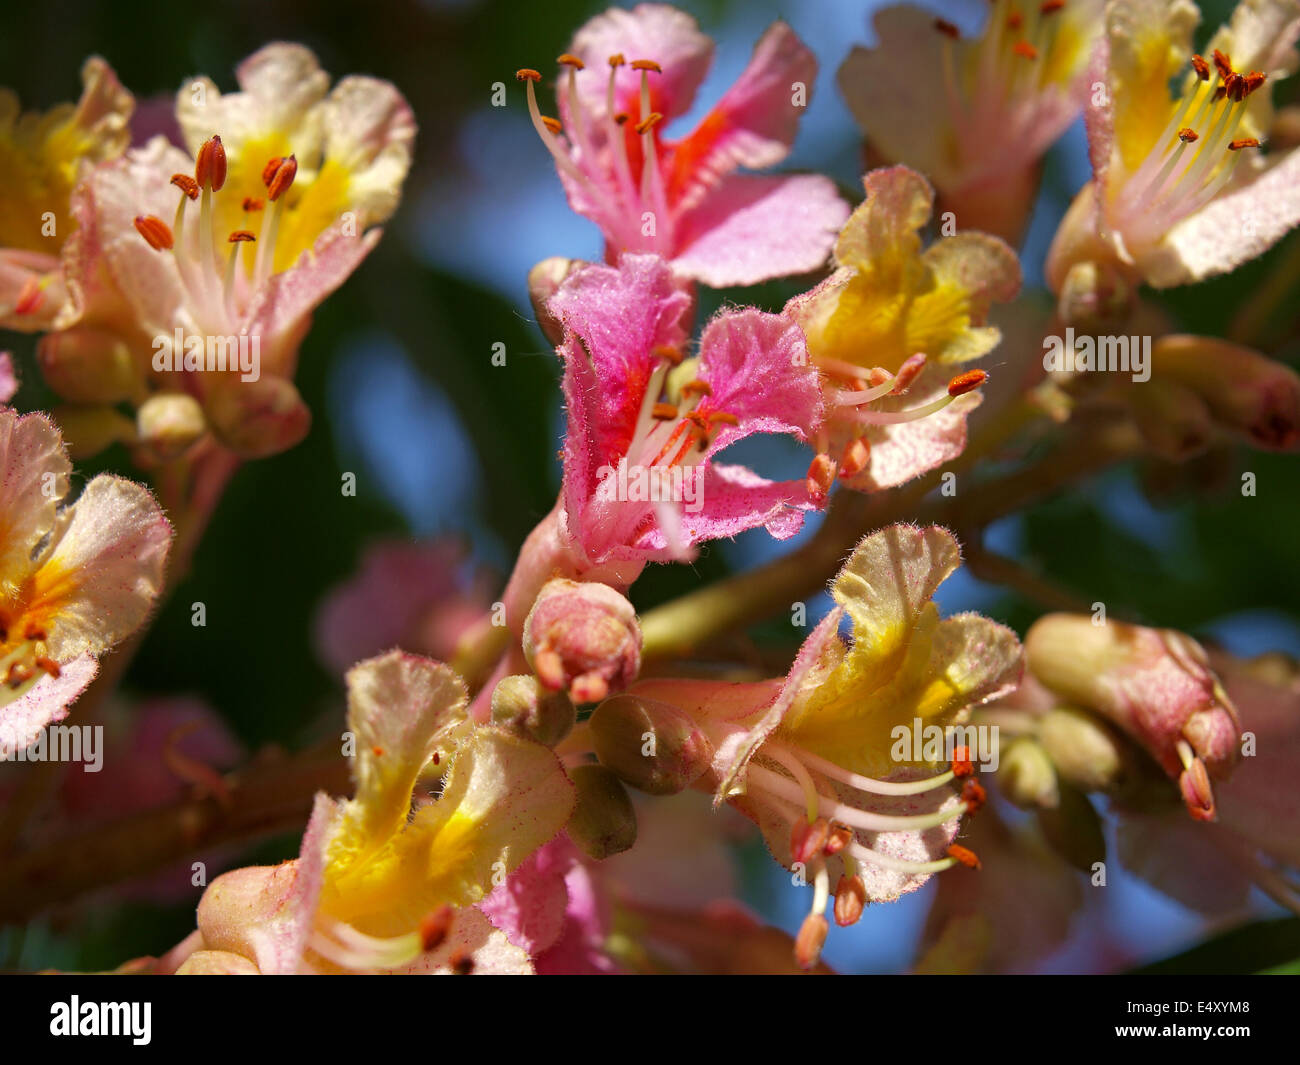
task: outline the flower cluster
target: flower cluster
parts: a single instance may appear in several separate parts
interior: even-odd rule
[[[1295,789],[1284,771],[1297,734],[1295,673],[1234,659],[1182,632],[1089,614],[1047,576],[993,551],[984,532],[999,519],[1109,464],[1138,458],[1151,476],[1237,444],[1278,452],[1300,448],[1300,377],[1244,324],[1227,338],[1186,334],[1153,291],[1198,282],[1260,257],[1300,221],[1300,157],[1270,94],[1298,63],[1300,0],[1246,0],[1199,54],[1190,44],[1199,13],[1190,0],[993,0],[977,36],[909,5],[878,11],[871,46],[853,46],[834,78],[865,140],[860,203],[826,175],[777,170],[793,151],[818,73],[817,58],[787,23],[769,26],[733,84],[686,130],[715,48],[691,15],[661,3],[609,9],[579,28],[557,60],[552,117],[539,69],[504,78],[542,143],[570,208],[600,228],[600,261],[549,256],[526,277],[539,332],[551,346],[564,418],[558,477],[500,587],[467,541],[381,542],[324,602],[314,628],[319,658],[347,687],[342,736],[297,777],[283,751],[249,764],[288,792],[257,825],[312,809],[295,859],[225,869],[201,890],[194,932],[168,952],[124,967],[177,974],[398,974],[827,971],[828,933],[937,879],[919,969],[1025,967],[1060,941],[1104,837],[1097,794],[1138,874],[1154,881],[1202,849],[1231,856],[1242,897],[1253,883],[1298,913]],[[101,58],[85,63],[81,101],[39,116],[0,94],[0,327],[34,335],[34,361],[57,409],[19,414],[15,360],[0,354],[0,760],[15,759],[78,705],[90,724],[129,660],[133,634],[188,570],[222,491],[240,463],[277,456],[304,441],[313,418],[294,377],[314,311],[362,265],[396,212],[413,157],[416,120],[401,92],[372,76],[328,77],[306,46],[272,42],[238,65],[235,92],[191,78],[171,105],[172,134],[132,135],[133,100]],[[214,723],[203,756],[179,752],[187,726],[147,701],[127,740],[199,794],[145,773],[140,788],[165,805],[203,800],[212,819],[259,792],[220,773],[241,747]],[[1020,255],[1048,151],[1082,115],[1093,172],[1062,216],[1045,261],[1022,270]],[[751,831],[807,896],[806,916],[787,935],[747,912],[726,869],[729,842]],[[650,609],[643,573],[695,562],[742,533],[782,556]],[[964,551],[973,574],[1019,595],[1025,631],[953,606]],[[101,472],[71,498],[72,457],[113,461],[119,444],[153,487]],[[738,632],[789,610],[795,637],[750,644]],[[41,885],[20,854],[2,906]],[[1038,922],[1021,884],[1052,901]],[[810,600],[825,588],[830,606],[810,622]],[[1050,299],[1021,294],[1039,275]]]

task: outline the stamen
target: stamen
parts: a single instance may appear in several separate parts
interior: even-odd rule
[[[637,134],[647,134],[664,116],[658,112],[653,112],[634,127]]]
[[[268,191],[268,198],[273,202],[278,200],[293,184],[298,168],[295,154],[280,160],[268,179],[266,169],[263,173],[263,179]]]
[[[1208,81],[1210,75],[1209,63],[1199,54],[1194,54],[1191,59],[1191,64],[1198,79],[1203,82]]]
[[[942,18],[934,18],[934,28],[943,35],[954,40],[959,39],[960,35],[959,29],[954,23]]]
[[[220,136],[214,135],[200,147],[196,160],[195,173],[195,181],[200,188],[218,191],[224,186],[227,173],[227,163],[226,154]]]
[[[806,477],[806,488],[811,499],[819,507],[824,505],[836,475],[836,464],[825,453],[818,453],[811,462]]]
[[[644,71],[651,71],[661,74],[662,70],[659,64],[655,61],[643,59],[633,60],[630,65],[633,70]]]
[[[242,209],[246,212],[250,213],[263,210],[265,202],[261,199],[250,197],[246,197],[242,203]]]
[[[827,760],[809,752],[800,752],[803,764],[830,778],[861,791],[882,795],[912,795],[921,794],[951,782],[957,774],[951,771],[927,779],[905,782],[887,782],[850,772]],[[764,747],[764,753],[769,753],[775,749],[773,744]]]
[[[946,853],[958,863],[970,868],[981,869],[981,864],[975,853],[968,848],[955,844],[947,846]]]
[[[1038,57],[1038,49],[1027,41],[1022,39],[1015,42],[1013,46],[1013,52],[1019,56],[1029,60],[1036,60]]]
[[[180,189],[189,200],[196,200],[199,195],[199,184],[194,178],[189,175],[181,173],[176,173],[171,176],[170,183]]]
[[[797,964],[804,970],[811,969],[818,959],[828,933],[828,923],[825,916],[810,914],[805,919],[795,940],[794,953]]]
[[[793,861],[805,865],[812,859],[823,851],[829,838],[830,826],[826,818],[818,817],[810,823],[807,818],[801,817],[793,825],[791,831],[790,848]]]
[[[839,477],[846,479],[850,479],[868,467],[870,463],[870,444],[866,437],[860,437],[847,443],[839,465],[840,469]]]
[[[1256,148],[1260,146],[1260,141],[1255,138],[1244,138],[1231,141],[1228,145],[1228,150],[1233,151],[1239,151],[1246,148]]]
[[[678,417],[678,408],[670,403],[659,402],[654,404],[650,414],[653,419],[662,421],[667,420],[676,420]]]
[[[231,307],[231,299],[234,287],[235,272],[239,256],[240,244],[247,242],[252,242],[256,239],[250,231],[240,230],[231,233],[227,239],[232,246],[228,258],[223,284],[223,299],[228,309]]]
[[[973,369],[955,377],[949,382],[948,392],[951,397],[955,398],[977,389],[987,380],[988,375],[984,370]]]
[[[683,396],[696,395],[703,397],[712,395],[712,388],[707,382],[699,378],[695,378],[687,382],[682,386],[680,391]]]
[[[581,59],[569,53],[565,53],[558,56],[556,62],[559,64],[568,66],[576,70],[581,70],[585,69],[585,64]]]
[[[562,123],[557,119],[553,117],[543,115],[541,119],[543,123],[552,134],[558,134],[562,132],[563,128]]]
[[[1178,136],[1181,141],[1185,143],[1191,143],[1196,141],[1199,135],[1189,127],[1185,127],[1178,132]]]
[[[965,805],[967,815],[974,815],[984,806],[987,800],[987,791],[975,778],[969,778],[964,783],[962,793],[962,799]]]
[[[906,815],[887,815],[858,810],[827,796],[814,793],[821,809],[826,811],[835,819],[855,828],[878,832],[903,831],[919,831],[959,819],[966,811],[962,805],[946,810],[937,810],[928,814]],[[747,772],[765,789],[793,804],[802,798],[808,801],[802,788],[794,781],[776,772],[757,765],[751,765]]]
[[[833,913],[838,927],[850,927],[859,920],[865,908],[866,900],[865,884],[860,876],[841,876],[836,888]]]
[[[172,232],[166,224],[155,216],[136,216],[134,220],[134,226],[149,245],[156,251],[169,250],[174,246],[174,240]]]

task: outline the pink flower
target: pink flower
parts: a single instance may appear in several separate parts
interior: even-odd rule
[[[60,262],[60,250],[75,225],[68,211],[74,186],[94,165],[122,154],[129,141],[128,123],[134,106],[133,96],[123,88],[110,66],[100,57],[90,57],[81,69],[83,92],[77,104],[64,104],[44,114],[21,114],[17,97],[7,89],[0,90],[0,327],[29,332],[47,329],[63,309],[67,294]]]
[[[1197,910],[1218,915],[1247,905],[1251,884],[1258,885],[1278,903],[1300,913],[1300,837],[1294,828],[1300,821],[1300,792],[1294,771],[1300,762],[1300,676],[1294,663],[1277,656],[1263,656],[1250,662],[1215,653],[1211,658],[1240,714],[1243,736],[1249,738],[1249,748],[1231,778],[1216,785],[1217,820],[1210,824],[1190,822],[1176,807],[1167,812],[1122,809],[1118,833],[1120,853],[1125,865],[1168,895]]]
[[[821,415],[817,378],[809,371],[802,333],[787,318],[750,309],[720,313],[705,327],[697,358],[685,353],[692,300],[685,285],[659,256],[624,255],[617,266],[589,265],[572,273],[553,298],[550,309],[564,323],[564,390],[568,411],[562,494],[555,511],[532,533],[506,594],[507,615],[522,622],[543,582],[555,574],[627,587],[647,561],[690,559],[695,544],[763,526],[780,540],[795,534],[802,524],[802,511],[812,506],[804,482],[769,482],[744,467],[717,463],[718,452],[756,432],[785,433],[802,440]]]
[[[676,272],[715,287],[744,285],[820,267],[847,212],[831,181],[818,175],[764,176],[735,174],[737,168],[765,169],[787,156],[816,74],[816,60],[785,23],[777,22],[762,37],[746,70],[693,132],[674,142],[663,137],[664,126],[688,110],[712,60],[713,44],[690,15],[663,4],[641,4],[629,11],[613,7],[581,27],[560,63],[567,68],[556,90],[563,124],[540,114],[534,87],[541,74],[523,69],[533,123],[555,160],[572,208],[601,226],[610,263],[625,251],[655,252],[670,260]]]
[[[877,41],[874,47],[855,46],[839,69],[836,80],[852,113],[872,148],[888,162],[905,164],[925,174],[937,186],[946,208],[954,211],[962,228],[987,230],[1012,241],[1018,237],[1034,200],[1042,156],[1080,113],[1088,84],[1087,67],[1100,22],[1102,0],[1052,0],[1020,6],[1012,0],[993,0],[982,34],[964,39],[956,26],[918,7],[903,4],[878,10],[873,18]]]
[[[1069,703],[1095,711],[1114,723],[1143,747],[1177,783],[1189,813],[1198,820],[1214,820],[1216,807],[1210,779],[1226,779],[1238,762],[1241,726],[1237,713],[1199,644],[1185,634],[1108,621],[1101,625],[1083,615],[1051,614],[1039,619],[1025,636],[1027,665],[1040,682]]]
[[[865,198],[846,222],[835,246],[836,270],[813,289],[792,299],[784,309],[805,333],[811,360],[822,373],[828,415],[815,443],[820,454],[808,477],[824,493],[836,475],[850,488],[869,492],[898,485],[957,456],[965,448],[967,415],[982,401],[976,390],[987,376],[981,369],[959,372],[964,364],[987,355],[1001,340],[1000,330],[986,323],[991,304],[1012,300],[1020,289],[1021,273],[1015,253],[999,238],[973,231],[944,236],[923,248],[921,232],[931,217],[935,194],[925,177],[902,165],[868,172],[863,179]]]
[[[247,457],[271,454],[296,444],[309,428],[310,415],[292,383],[299,348],[315,307],[343,283],[379,240],[380,230],[367,227],[388,217],[397,201],[410,156],[415,126],[409,108],[391,85],[371,79],[345,78],[327,98],[328,78],[301,46],[272,44],[240,65],[241,93],[223,96],[207,81],[184,89],[178,109],[194,159],[160,137],[95,170],[75,191],[72,212],[79,228],[65,249],[65,271],[73,298],[40,348],[41,366],[54,389],[76,403],[113,404],[157,392],[189,394],[201,404],[210,429],[230,448]],[[195,108],[191,99],[202,86],[206,105]]]
[[[198,908],[198,936],[185,941],[189,955],[179,967],[179,973],[532,972],[528,951],[512,943],[473,905],[562,829],[573,808],[573,791],[558,760],[548,749],[495,728],[475,727],[466,718],[467,692],[450,667],[397,650],[359,664],[348,673],[348,735],[355,748],[355,798],[340,802],[319,793],[297,859],[274,867],[250,867],[225,873],[208,886]],[[438,800],[430,802],[418,786],[422,773],[442,777]]]
[[[147,489],[117,476],[100,475],[90,480],[75,503],[60,505],[68,493],[71,465],[55,426],[41,414],[22,415],[0,408],[0,626],[0,760],[33,743],[42,727],[65,718],[68,706],[89,684],[96,672],[96,658],[133,632],[143,622],[161,590],[173,530]]]
[[[1105,35],[1092,77],[1105,88],[1092,94],[1086,115],[1093,174],[1062,223],[1049,255],[1046,277],[1059,293],[1071,268],[1080,263],[1103,263],[1158,288],[1188,284],[1229,270],[1262,254],[1300,220],[1300,151],[1259,152],[1272,121],[1271,81],[1295,70],[1300,7],[1294,0],[1243,1],[1207,44],[1206,57],[1192,54],[1192,37],[1201,13],[1190,0],[1113,0],[1106,8]]]
[[[358,661],[395,646],[441,660],[451,659],[462,636],[490,610],[494,581],[485,570],[473,569],[466,542],[447,537],[420,542],[392,540],[375,543],[364,552],[357,572],[326,595],[315,620],[315,642],[319,658],[331,671],[342,672]]]
[[[928,754],[906,739],[923,727],[943,734],[968,716],[971,708],[1010,691],[1021,674],[1020,645],[1011,631],[975,614],[940,619],[931,597],[960,561],[956,541],[946,530],[895,525],[863,538],[830,588],[837,605],[807,638],[786,678],[747,684],[668,678],[641,681],[616,700],[636,700],[652,734],[671,741],[686,717],[704,734],[711,759],[696,784],[714,792],[715,804],[730,802],[758,824],[775,860],[803,876],[815,888],[811,911],[796,942],[796,956],[806,968],[816,960],[828,929],[826,910],[834,893],[834,917],[841,926],[856,923],[866,903],[889,901],[920,887],[934,873],[978,861],[966,848],[953,845],[962,815],[982,804],[983,789],[968,779],[960,796],[947,785],[970,774],[970,762],[952,750],[946,773],[942,744]],[[847,644],[839,636],[839,625],[851,618],[854,642]],[[620,762],[599,749],[603,763],[614,769]],[[594,731],[601,727],[602,706],[592,719]]]

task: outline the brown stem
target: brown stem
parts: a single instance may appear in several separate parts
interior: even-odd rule
[[[153,872],[192,854],[216,847],[300,829],[309,814],[313,795],[319,791],[342,795],[350,789],[348,764],[335,741],[291,757],[256,764],[224,778],[229,795],[224,802],[213,797],[193,798],[169,806],[136,813],[105,825],[85,829],[19,853],[6,863],[0,886],[0,921],[23,921],[46,908],[73,900],[84,893]]]

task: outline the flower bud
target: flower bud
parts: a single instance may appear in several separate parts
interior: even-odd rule
[[[1058,801],[1058,784],[1056,771],[1048,754],[1037,741],[1029,737],[1020,737],[1010,743],[1002,753],[998,774],[998,783],[1005,796],[1016,804],[1025,808],[1054,807]]]
[[[595,582],[583,583],[557,577],[544,585],[524,623],[523,648],[528,663],[544,686],[552,690],[568,690],[575,703],[598,702],[627,686],[636,676],[640,666],[641,633],[632,603],[612,588]]]
[[[1057,708],[1045,714],[1038,723],[1038,741],[1046,752],[1058,775],[1083,791],[1112,792],[1122,787],[1133,768],[1127,747],[1111,727],[1092,714],[1073,708]]]
[[[1160,457],[1180,462],[1204,450],[1214,437],[1214,425],[1209,408],[1195,391],[1174,380],[1155,378],[1127,390],[1125,394],[1138,428],[1150,450]]]
[[[1099,625],[1084,616],[1055,614],[1039,619],[1024,638],[1028,666],[1039,680],[1067,701],[1098,712],[1141,744],[1174,780],[1190,774],[1193,784],[1205,778],[1225,778],[1237,759],[1240,725],[1236,712],[1199,644],[1184,634],[1112,622]],[[1208,785],[1194,787],[1201,816],[1214,808],[1205,802]]]
[[[550,257],[536,264],[528,273],[528,291],[538,325],[546,338],[552,345],[559,345],[563,339],[563,325],[548,309],[548,302],[569,274],[583,263],[579,260],[557,257]]]
[[[1177,381],[1194,391],[1204,400],[1215,420],[1226,428],[1246,437],[1258,447],[1276,450],[1293,450],[1300,446],[1300,377],[1293,370],[1248,348],[1219,339],[1184,335],[1158,337],[1152,348],[1152,377]]]
[[[38,357],[43,377],[53,390],[70,402],[89,405],[112,405],[128,399],[136,389],[140,379],[127,344],[113,334],[92,328],[75,328],[48,334],[39,341]]]
[[[569,734],[576,720],[576,712],[572,702],[565,693],[546,690],[535,677],[527,675],[514,675],[503,678],[494,688],[491,699],[492,722],[551,748]]]
[[[214,433],[229,447],[243,458],[261,458],[282,452],[296,445],[305,437],[310,427],[311,414],[294,385],[286,379],[272,376],[249,382],[225,381],[206,398],[204,407]]]
[[[1108,262],[1086,261],[1075,263],[1065,275],[1059,295],[1058,310],[1063,324],[1085,333],[1094,334],[1110,333],[1126,322],[1133,308],[1134,290],[1132,283]]]
[[[712,745],[687,714],[668,704],[624,693],[605,701],[598,707],[589,722],[595,752],[602,763],[628,785],[653,795],[671,795],[682,791],[700,777],[709,766],[713,754]]]
[[[135,438],[136,428],[130,419],[111,406],[99,406],[87,407],[66,405],[54,408],[52,415],[59,427],[69,454],[74,460],[82,460],[93,456],[115,443],[131,442]]]
[[[576,804],[567,826],[568,835],[591,859],[600,860],[625,851],[632,847],[638,837],[635,811],[626,790],[616,776],[604,766],[585,763],[570,770],[569,775],[576,792]]]
[[[137,433],[139,442],[146,447],[160,460],[167,461],[178,457],[206,432],[206,423],[201,406],[193,397],[183,393],[161,393],[149,397],[137,410]]]

